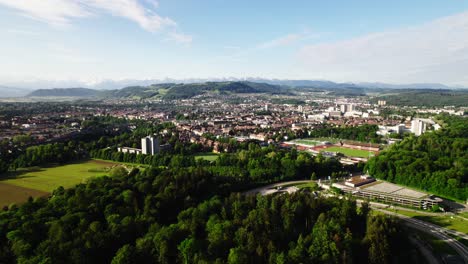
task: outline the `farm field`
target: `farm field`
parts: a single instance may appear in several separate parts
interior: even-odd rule
[[[16,172],[8,174],[6,179],[0,181],[1,185],[9,185],[26,188],[48,193],[60,186],[65,188],[69,188],[91,177],[106,175],[110,168],[119,164],[110,161],[92,160],[59,166],[39,167],[33,167],[25,169],[21,169]],[[0,196],[9,195],[10,191],[6,193],[2,192]]]
[[[322,151],[333,152],[338,152],[342,153],[346,156],[351,157],[356,157],[365,158],[369,157],[369,151],[356,149],[346,148],[335,146],[334,146],[327,148],[322,150]],[[370,156],[374,156],[374,152],[373,154],[371,151]]]
[[[17,186],[0,182],[0,207],[7,206],[11,204],[16,204],[27,201],[28,197],[39,197],[46,196],[49,194],[46,192],[40,191],[22,187]]]
[[[214,153],[207,152],[205,153],[200,153],[194,154],[195,159],[203,159],[209,161],[214,161],[218,158],[218,154]]]

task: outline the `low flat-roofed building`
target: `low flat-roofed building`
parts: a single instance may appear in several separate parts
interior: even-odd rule
[[[360,176],[356,176],[349,178],[351,179],[346,180],[345,185],[351,187],[358,187],[376,181],[375,179],[367,175],[362,175]]]
[[[119,147],[118,150],[120,152],[125,153],[138,154],[142,154],[142,150],[137,148],[123,147]]]

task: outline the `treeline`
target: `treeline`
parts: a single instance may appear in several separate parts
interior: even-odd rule
[[[466,106],[468,99],[468,90],[452,90],[430,89],[418,89],[416,90],[399,90],[391,91],[392,95],[388,95],[377,97],[372,100],[373,103],[377,103],[378,100],[385,100],[390,105],[403,106],[436,107],[452,106],[461,107]]]
[[[412,136],[382,152],[367,163],[366,167],[371,175],[388,181],[421,189],[435,194],[465,201],[468,197],[468,119],[461,117],[442,116],[441,119],[444,123],[444,128],[438,131],[426,133],[418,137]]]
[[[89,152],[90,156],[94,158],[124,162],[144,164],[156,167],[167,167],[194,166],[205,167],[217,175],[236,178],[243,181],[253,183],[267,183],[287,180],[302,179],[312,179],[324,178],[329,176],[336,177],[341,177],[349,174],[349,172],[357,170],[356,166],[352,165],[343,166],[337,159],[331,158],[325,158],[321,155],[314,157],[307,153],[303,152],[299,152],[294,149],[288,150],[280,149],[272,145],[263,148],[254,143],[250,143],[247,149],[240,150],[234,153],[223,153],[212,163],[202,160],[196,161],[193,156],[180,154],[162,153],[153,156],[149,155],[124,153],[117,152],[112,149],[102,149]]]
[[[57,143],[28,147],[25,152],[15,159],[11,165],[10,163],[10,168],[14,170],[17,168],[21,168],[28,167],[50,163],[64,163],[81,159],[88,157],[85,151],[77,146],[72,140],[67,144],[61,143]]]
[[[417,262],[401,226],[394,220],[381,216],[371,216],[365,204],[359,211],[354,201],[334,199],[316,198],[308,194],[301,194],[263,197],[245,196],[231,193],[239,190],[237,185],[232,179],[215,175],[201,168],[191,167],[178,167],[164,170],[153,168],[119,177],[99,177],[67,190],[58,188],[50,198],[31,199],[19,208],[11,207],[0,214],[0,263],[7,263],[302,263],[312,262],[329,263],[395,263],[409,261]]]
[[[361,126],[354,127],[350,126],[342,127],[334,127],[325,124],[324,126],[314,128],[313,130],[308,131],[310,137],[314,138],[319,137],[329,137],[359,141],[363,142],[382,143],[381,136],[380,136],[375,133],[379,130],[377,125],[370,125],[366,124]]]

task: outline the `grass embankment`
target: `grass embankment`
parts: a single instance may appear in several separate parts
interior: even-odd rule
[[[310,146],[315,146],[321,144],[321,142],[314,140],[303,139],[300,139],[292,141],[292,143],[305,145]]]
[[[430,215],[426,214],[412,211],[402,210],[396,210],[398,211],[393,210],[393,212],[424,221],[431,223],[453,230],[468,234],[468,221],[454,215],[446,215],[441,213],[437,215]]]
[[[312,189],[313,190],[318,190],[320,189],[317,183],[315,182],[310,182],[306,183],[296,184],[295,186],[299,188],[299,189],[308,188]]]
[[[295,142],[302,144],[306,144],[309,142],[312,144],[316,143],[328,142],[333,143],[337,143],[341,140],[340,139],[334,138],[323,137],[320,137],[316,138],[308,138],[296,139],[292,141]],[[304,143],[299,142],[301,141],[304,141]]]
[[[430,245],[432,251],[438,255],[440,256],[447,255],[458,255],[458,254],[452,247],[448,245],[445,241],[428,234],[420,231],[413,230],[411,231],[415,232],[420,239],[426,242]]]

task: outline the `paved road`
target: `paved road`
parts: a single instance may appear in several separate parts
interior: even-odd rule
[[[389,215],[392,215],[401,219],[404,220],[405,224],[416,229],[421,231],[432,235],[444,241],[455,250],[456,250],[466,263],[468,264],[468,248],[464,245],[447,234],[451,234],[459,236],[466,239],[468,238],[468,235],[458,232],[416,219],[406,216],[380,209],[381,208],[386,208],[390,205],[379,203],[371,202],[370,205],[373,209]],[[253,189],[243,193],[249,195],[254,195],[259,193],[264,194],[273,188],[281,186],[299,183],[306,183],[311,181],[309,180],[305,180],[301,181],[295,181],[283,182],[269,185]],[[363,202],[362,200],[358,200],[357,203]]]
[[[249,195],[264,194],[272,194],[268,191],[271,189],[275,189],[274,188],[286,185],[295,184],[305,183],[312,182],[309,180],[301,180],[299,181],[292,181],[277,183],[264,186],[260,187],[244,192],[244,194]]]
[[[424,243],[418,239],[413,237],[414,236],[410,236],[409,238],[412,243],[418,246],[419,250],[429,264],[440,264],[442,263],[439,258],[437,258],[429,248]]]
[[[421,231],[432,235],[446,242],[450,246],[457,251],[467,264],[468,264],[468,249],[465,245],[451,237],[446,233],[450,233],[448,229],[429,223],[402,215],[377,208],[373,208],[374,210],[390,215],[397,217],[405,221],[405,224],[411,227]]]

